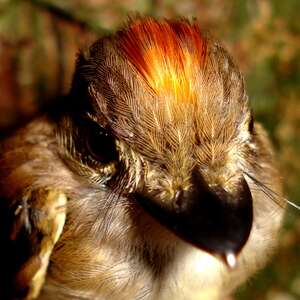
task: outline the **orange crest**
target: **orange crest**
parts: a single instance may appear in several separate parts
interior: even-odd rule
[[[130,62],[145,79],[153,90],[158,94],[170,95],[174,99],[181,101],[192,100],[196,93],[194,84],[195,80],[193,80],[206,59],[207,45],[206,39],[202,38],[198,24],[192,24],[185,20],[177,21],[162,20],[158,21],[150,18],[134,20],[125,30],[119,32],[121,50],[125,56]]]

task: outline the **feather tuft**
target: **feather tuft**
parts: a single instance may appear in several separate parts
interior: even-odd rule
[[[198,23],[191,23],[186,20],[162,20],[158,21],[151,18],[142,19],[138,19],[129,24],[127,28],[119,32],[120,49],[123,54],[157,94],[162,94],[167,95],[178,101],[183,101],[194,100],[197,92],[192,79],[197,74],[196,70],[202,67],[205,62],[207,50],[207,43],[206,39],[202,37]]]

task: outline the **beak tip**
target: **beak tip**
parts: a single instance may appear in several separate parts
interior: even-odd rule
[[[237,266],[237,258],[236,254],[232,252],[229,252],[224,255],[223,259],[228,268],[232,270],[236,268]]]

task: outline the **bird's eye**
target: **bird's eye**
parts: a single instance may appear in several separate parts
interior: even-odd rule
[[[250,118],[248,126],[248,129],[251,134],[253,133],[254,129],[254,122],[253,113],[252,115],[251,113]]]
[[[88,155],[95,161],[102,164],[107,164],[113,161],[117,160],[118,155],[115,144],[115,141],[112,135],[106,129],[101,127],[95,122],[90,122],[87,127],[85,139],[86,145],[88,151]]]

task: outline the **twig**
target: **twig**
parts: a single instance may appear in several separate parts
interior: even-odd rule
[[[90,31],[101,35],[109,33],[109,30],[105,29],[91,21],[75,14],[65,9],[55,5],[55,4],[50,1],[44,0],[25,0],[27,1],[34,5],[39,7],[44,10],[48,11],[49,13],[54,15],[64,20],[77,24],[77,25]]]

